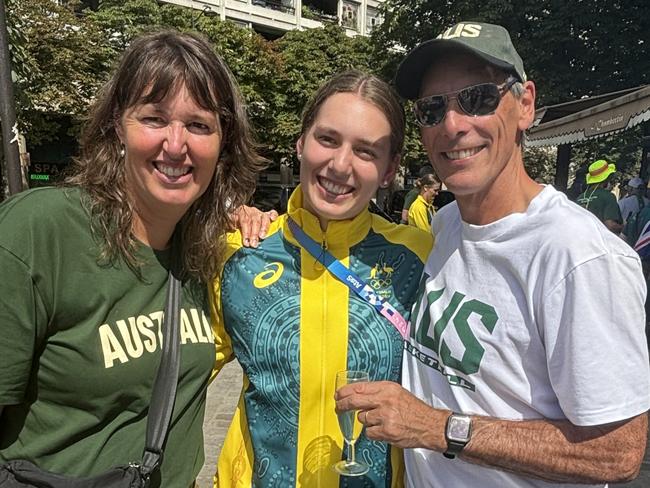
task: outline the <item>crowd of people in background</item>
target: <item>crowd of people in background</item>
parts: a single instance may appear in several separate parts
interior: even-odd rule
[[[578,204],[593,214],[611,231],[625,240],[630,246],[634,247],[642,234],[645,226],[650,220],[650,200],[647,196],[647,184],[641,177],[632,177],[624,186],[617,182],[617,169],[615,164],[603,159],[599,159],[589,165],[586,171],[576,173],[576,180],[584,178],[584,190],[574,198]],[[614,187],[619,184],[619,199],[614,192]],[[573,187],[579,186],[574,183]]]
[[[616,183],[617,172],[616,165],[603,159],[599,159],[589,165],[587,171],[577,171],[576,180],[584,178],[585,190],[576,197],[576,202],[596,216],[609,230],[624,240],[637,251],[640,256],[647,287],[650,283],[650,200],[647,196],[647,184],[641,177],[633,177],[624,185],[619,186],[620,196],[618,200],[612,190]],[[646,313],[646,340],[650,329],[650,301],[646,295],[645,309]],[[650,339],[647,344],[650,348]],[[579,186],[574,183],[574,187]]]

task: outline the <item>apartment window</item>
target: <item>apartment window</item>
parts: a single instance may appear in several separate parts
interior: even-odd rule
[[[367,7],[366,16],[366,34],[370,34],[381,22],[381,17],[377,8],[371,7]]]
[[[360,7],[358,3],[348,1],[344,1],[342,7],[342,17],[341,22],[344,27],[355,30],[359,31],[359,9]]]
[[[225,19],[233,23],[239,27],[242,28],[246,29],[250,28],[250,24],[247,22],[236,19],[234,18],[228,17]]]

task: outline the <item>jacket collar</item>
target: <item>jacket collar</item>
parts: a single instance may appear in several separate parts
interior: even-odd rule
[[[319,219],[303,207],[303,193],[299,185],[291,195],[288,204],[288,214],[312,239],[321,244],[325,243],[327,249],[331,252],[338,250],[345,251],[358,243],[368,234],[371,224],[371,216],[367,206],[358,215],[351,219],[329,222],[326,231],[321,230]],[[298,245],[286,222],[283,225],[283,231],[293,244]]]
[[[432,205],[432,203],[426,201],[422,195],[418,195],[416,198],[416,200],[421,201],[428,207],[431,207]]]

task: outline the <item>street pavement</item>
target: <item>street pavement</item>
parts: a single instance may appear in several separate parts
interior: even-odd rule
[[[197,479],[198,484],[200,488],[211,488],[213,475],[215,471],[217,459],[229,425],[240,395],[242,384],[242,370],[237,362],[233,361],[225,366],[210,386],[208,390],[207,406],[204,422],[205,464]]]
[[[242,380],[242,374],[240,366],[235,361],[224,367],[216,379],[209,388],[208,393],[207,407],[204,424],[205,448],[205,464],[197,480],[200,488],[210,488],[212,484],[212,477],[214,473],[217,458],[233,413],[236,407],[241,390]],[[646,450],[645,459],[639,477],[635,480],[629,483],[610,485],[611,488],[650,488],[650,450]]]

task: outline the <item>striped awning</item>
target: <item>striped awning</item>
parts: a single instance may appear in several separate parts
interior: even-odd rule
[[[577,142],[609,135],[629,129],[645,121],[650,120],[650,85],[637,87],[551,106],[543,107],[537,110],[535,120],[528,132],[526,145],[531,146],[555,146]]]

